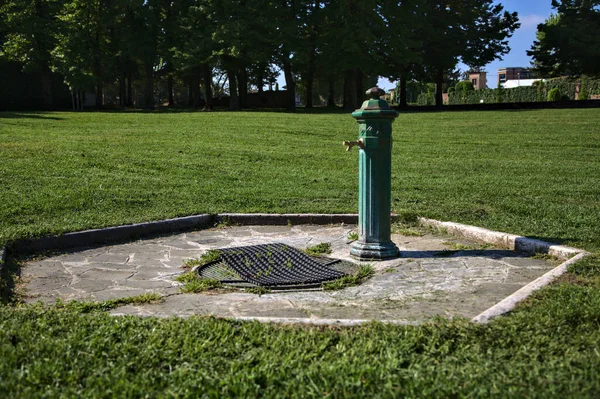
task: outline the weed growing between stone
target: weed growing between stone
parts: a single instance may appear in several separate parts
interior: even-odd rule
[[[531,258],[536,259],[545,260],[554,263],[559,263],[561,262],[557,256],[546,253],[540,253],[538,252],[531,256]]]
[[[392,231],[392,233],[407,236],[412,236],[421,237],[425,235],[422,231],[415,228],[408,228],[402,227],[395,225],[397,226],[393,226]]]
[[[180,288],[183,293],[198,293],[220,289],[225,288],[221,282],[217,280],[211,279],[202,278],[197,272],[189,271],[177,276],[175,280],[183,284],[184,285]]]
[[[202,255],[201,255],[200,259],[188,259],[184,261],[183,268],[190,269],[197,266],[201,266],[214,261],[218,260],[222,252],[218,250],[209,250]]]
[[[261,286],[254,286],[256,287],[252,287],[246,288],[245,287],[244,292],[255,294],[260,296],[271,292],[270,290],[265,287]]]
[[[464,251],[483,250],[493,248],[493,245],[488,243],[480,244],[475,244],[467,245],[450,241],[445,241],[447,242],[442,243],[452,249],[450,250],[457,251]]]
[[[397,214],[396,222],[391,224],[391,232],[394,234],[400,234],[406,236],[416,236],[420,237],[425,235],[425,234],[422,228],[420,228],[418,217],[415,213],[404,211]]]
[[[349,287],[356,286],[362,283],[374,275],[375,271],[372,265],[368,264],[366,265],[361,265],[358,271],[352,275],[348,275],[343,277],[339,279],[328,282],[323,283],[321,286],[324,291],[331,291],[340,290]]]
[[[308,247],[302,251],[311,256],[326,254],[330,254],[332,252],[330,243],[321,243],[316,245]]]

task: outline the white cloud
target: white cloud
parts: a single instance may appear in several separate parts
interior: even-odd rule
[[[519,16],[519,21],[521,24],[521,29],[526,29],[537,28],[538,25],[544,22],[547,18],[548,17],[532,14],[529,15]]]

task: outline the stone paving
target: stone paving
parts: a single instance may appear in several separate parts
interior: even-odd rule
[[[401,258],[372,264],[377,274],[362,285],[333,292],[314,291],[276,292],[260,295],[240,292],[180,294],[180,284],[173,279],[185,270],[181,267],[186,259],[198,258],[209,249],[281,242],[300,249],[323,242],[331,243],[333,252],[330,257],[350,260],[348,233],[355,230],[355,226],[341,225],[322,226],[304,225],[300,226],[253,226],[216,228],[67,253],[25,263],[21,270],[27,302],[53,303],[58,299],[95,301],[133,296],[145,293],[158,293],[166,297],[162,303],[119,307],[111,312],[116,315],[175,316],[208,315],[245,318],[296,318],[344,320],[394,320],[400,322],[417,322],[435,315],[472,318],[556,266],[544,260],[531,258],[512,251],[484,247],[448,236],[438,235],[407,236],[395,234],[391,237],[401,250]]]

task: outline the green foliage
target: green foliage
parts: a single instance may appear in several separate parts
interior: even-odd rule
[[[483,89],[467,92],[462,92],[456,91],[449,93],[449,104],[479,104],[482,99],[484,103],[494,103],[501,102],[508,103],[531,102],[569,100],[575,100],[576,96],[577,85],[583,82],[581,91],[585,94],[579,99],[585,99],[596,91],[600,91],[600,79],[593,79],[584,77],[580,80],[558,78],[545,81],[537,81],[533,86],[527,87],[517,87],[508,89],[504,89],[500,87],[496,89]],[[558,100],[549,100],[549,94],[553,89],[555,94],[558,90]]]
[[[418,229],[412,227],[408,227],[402,224],[395,224],[393,225],[392,226],[392,233],[399,234],[406,236],[410,236],[419,237],[424,236],[424,232]]]
[[[359,236],[357,232],[349,232],[347,235],[348,240],[353,241],[355,241],[359,239]]]
[[[505,90],[499,82],[497,89],[496,90],[496,102],[499,103],[503,103],[505,99]]]
[[[342,290],[342,289],[359,285],[365,281],[370,278],[376,273],[372,265],[361,265],[358,271],[351,275],[347,275],[339,279],[323,283],[321,286],[324,291],[329,291]]]
[[[555,0],[552,4],[558,13],[552,15],[542,24],[538,26],[537,38],[528,54],[533,58],[535,67],[541,75],[550,77],[559,76],[574,76],[583,75],[600,76],[600,37],[597,33],[600,28],[600,10],[598,1],[560,0]]]
[[[316,245],[308,247],[303,251],[309,255],[311,255],[330,254],[332,252],[331,247],[331,243],[321,243]]]
[[[264,295],[270,293],[271,291],[265,287],[261,286],[254,286],[256,287],[252,287],[246,288],[245,287],[244,292],[250,293],[261,296],[262,295]]]
[[[475,91],[472,82],[468,80],[464,80],[457,83],[453,91],[448,90],[449,97],[449,104],[467,104],[471,101]]]
[[[177,276],[175,280],[183,284],[180,290],[184,293],[199,293],[223,288],[222,283],[218,280],[202,278],[198,273],[190,271]]]
[[[197,266],[201,266],[218,260],[221,255],[221,251],[217,250],[209,250],[202,254],[200,259],[187,259],[184,263],[184,268],[191,268]]]
[[[581,82],[580,90],[578,98],[578,100],[589,100],[589,91],[587,88],[587,79],[584,77],[582,77]]]
[[[550,102],[557,101],[561,100],[562,96],[561,95],[560,89],[556,87],[554,87],[548,91],[547,100],[548,101]]]
[[[475,90],[473,85],[471,81],[469,80],[465,80],[457,83],[455,87],[455,91],[458,92],[471,92]]]
[[[435,92],[427,91],[429,92],[419,94],[417,98],[417,105],[422,106],[428,106],[435,105]]]
[[[595,253],[585,257],[581,260],[569,266],[568,272],[579,276],[586,277],[600,277],[600,253]]]

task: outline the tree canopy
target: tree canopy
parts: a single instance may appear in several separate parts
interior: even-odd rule
[[[552,0],[552,6],[558,12],[552,15],[542,24],[538,25],[537,38],[528,54],[532,57],[534,67],[541,75],[550,77],[587,75],[600,76],[600,0]]]
[[[24,69],[59,73],[73,92],[95,90],[98,107],[102,105],[105,91],[116,91],[121,105],[132,105],[135,91],[142,93],[143,105],[152,106],[156,101],[156,81],[167,82],[169,104],[174,103],[173,88],[175,84],[186,86],[189,105],[201,105],[201,96],[209,109],[213,93],[223,92],[222,77],[226,77],[231,109],[246,108],[248,90],[264,91],[265,85],[273,85],[277,69],[283,72],[288,92],[286,108],[294,109],[296,92],[300,90],[306,106],[325,99],[330,106],[341,102],[347,108],[357,108],[363,99],[365,89],[381,76],[397,79],[416,77],[438,84],[439,105],[443,82],[459,61],[475,67],[484,65],[508,52],[507,39],[518,26],[516,13],[510,13],[490,0],[165,0],[1,0],[0,5],[0,57],[20,63]]]

